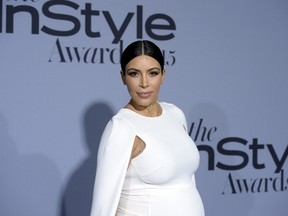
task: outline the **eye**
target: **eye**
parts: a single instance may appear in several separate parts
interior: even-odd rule
[[[148,74],[153,77],[158,75],[160,72],[158,71],[152,71]]]
[[[134,77],[138,76],[138,72],[134,71],[130,71],[126,74],[128,74],[128,76]]]

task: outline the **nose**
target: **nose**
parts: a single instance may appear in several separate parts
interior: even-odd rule
[[[146,76],[142,76],[140,82],[140,87],[145,88],[147,88],[149,86],[148,82],[148,78]]]

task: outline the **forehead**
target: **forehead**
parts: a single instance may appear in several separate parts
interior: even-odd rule
[[[154,68],[156,67],[160,69],[161,67],[158,61],[151,57],[147,55],[141,55],[132,59],[126,66],[126,70],[130,69],[131,68],[140,69],[138,70],[145,69]]]

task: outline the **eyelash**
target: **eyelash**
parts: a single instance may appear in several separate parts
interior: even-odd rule
[[[150,73],[149,71],[149,76],[152,76],[153,77],[158,75],[160,73],[157,71],[151,71]],[[140,74],[137,72],[129,72],[128,75],[132,77],[135,77]]]
[[[128,75],[132,77],[135,77],[139,74],[136,72],[129,72]]]
[[[160,73],[157,71],[151,71],[149,74],[149,75],[156,76]]]

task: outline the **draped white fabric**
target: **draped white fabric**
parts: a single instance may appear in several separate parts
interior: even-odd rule
[[[9,216],[89,216],[91,207],[95,173],[97,164],[96,157],[101,135],[109,119],[128,102],[129,97],[120,77],[119,55],[131,41],[148,38],[160,46],[165,57],[166,76],[158,100],[170,102],[181,108],[187,117],[188,131],[200,150],[200,164],[196,174],[197,187],[205,205],[206,215],[261,216],[287,216],[288,209],[287,202],[287,151],[288,135],[287,131],[288,53],[288,25],[287,0],[199,1],[128,1],[94,1],[90,0],[80,1],[10,1],[0,0],[0,215]],[[111,192],[120,193],[111,187]]]

